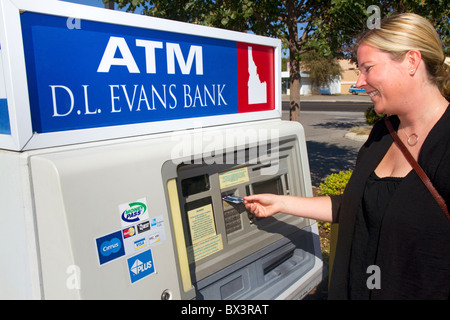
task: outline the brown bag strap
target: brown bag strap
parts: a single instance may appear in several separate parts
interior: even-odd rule
[[[402,152],[406,158],[409,163],[416,172],[425,185],[431,193],[445,214],[448,220],[450,221],[450,217],[447,206],[445,201],[435,188],[430,180],[424,171],[417,162],[403,143],[398,136],[393,127],[388,117],[385,117],[385,123],[388,129],[396,144]]]

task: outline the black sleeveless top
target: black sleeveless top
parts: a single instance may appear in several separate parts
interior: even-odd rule
[[[377,254],[379,234],[384,213],[392,197],[403,178],[391,177],[380,178],[373,172],[367,181],[365,188],[364,195],[357,214],[351,252],[351,257],[349,269],[349,299],[359,300],[364,299],[370,299],[371,295],[371,291],[377,289],[369,289],[367,285],[367,280],[374,273],[367,270],[368,267],[375,264]]]

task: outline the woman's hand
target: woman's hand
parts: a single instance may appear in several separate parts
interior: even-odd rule
[[[330,222],[332,221],[332,205],[330,196],[314,197],[300,197],[283,195],[265,194],[257,194],[244,197],[244,202],[247,209],[258,217],[268,217],[280,212],[296,216]]]
[[[272,194],[260,194],[254,195],[244,197],[244,201],[246,208],[258,217],[268,217],[273,215],[281,211],[282,202],[279,196]]]

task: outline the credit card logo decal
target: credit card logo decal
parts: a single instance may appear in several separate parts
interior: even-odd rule
[[[111,261],[115,259],[125,255],[125,253],[121,231],[117,231],[107,235],[100,237],[96,239],[96,244],[99,261],[100,266],[101,265]]]
[[[119,205],[119,210],[121,219],[122,227],[126,227],[141,221],[148,220],[149,218],[148,210],[145,197],[143,198],[132,202]]]
[[[129,272],[131,283],[134,283],[156,272],[155,269],[152,253],[151,249],[143,252],[131,258],[127,259]]]

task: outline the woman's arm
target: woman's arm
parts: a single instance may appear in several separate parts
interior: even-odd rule
[[[257,195],[253,195],[244,197],[246,208],[257,216],[260,217],[268,217],[276,213],[281,212],[292,215],[307,218],[329,222],[332,222],[332,205],[331,198],[327,196],[321,197],[298,197],[281,195],[267,194],[261,194]]]

